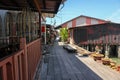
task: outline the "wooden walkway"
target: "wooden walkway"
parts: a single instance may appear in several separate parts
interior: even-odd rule
[[[91,58],[89,57],[84,57],[74,53],[69,53],[60,46],[56,44],[55,45],[49,48],[50,53],[43,56],[42,65],[39,71],[38,77],[39,76],[37,80],[120,80],[120,73],[116,72],[118,71],[113,70],[107,66],[100,64],[102,63],[96,62]]]

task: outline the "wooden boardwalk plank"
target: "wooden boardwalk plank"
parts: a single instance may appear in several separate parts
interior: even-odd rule
[[[54,80],[54,65],[53,60],[54,62],[54,56],[52,55],[49,56],[48,69],[48,74],[47,72],[48,78],[47,76],[48,79],[46,80]]]
[[[40,75],[42,80],[46,80],[47,74],[47,64],[43,64],[42,66],[42,70]]]
[[[54,66],[57,66],[54,68],[55,74],[55,80],[62,80],[61,73],[60,64],[59,64],[57,56],[54,58]]]
[[[114,80],[112,79],[116,80],[120,80],[120,73],[116,72],[118,71],[112,70],[109,66],[101,65],[103,64],[99,62],[95,62],[93,59],[89,58],[84,59],[86,58],[84,58],[82,59],[78,57],[81,61],[82,61],[92,70],[97,74],[103,79],[108,80]]]
[[[62,59],[61,50],[60,49],[58,50],[55,49],[56,54],[58,59],[58,61],[60,65],[61,72],[62,80],[70,80],[69,75],[66,68],[68,67],[65,67],[64,60]],[[58,48],[58,47],[59,46],[55,47]]]
[[[78,71],[74,66],[69,58],[70,57],[65,54],[62,54],[61,56],[64,61],[64,63],[68,73],[69,74],[71,79],[74,80],[78,80],[76,76],[76,73],[80,73]],[[62,51],[62,53],[66,53],[66,51]]]
[[[100,62],[95,62],[92,58],[88,57],[82,57],[77,54],[70,54],[60,46],[56,44],[57,45],[51,46],[49,52],[50,50],[50,54],[46,56],[48,57],[47,58],[41,69],[44,69],[40,71],[42,72],[41,76],[39,80],[120,80],[120,73],[118,73],[118,72],[111,69],[107,66],[102,65]]]
[[[93,79],[96,80],[103,80],[91,70],[87,67],[84,63],[77,59],[76,54],[72,54],[70,55],[66,55],[69,56],[70,59],[73,65],[73,66],[77,68],[77,73],[79,71],[80,74],[81,72],[81,78],[84,80],[84,79],[86,80],[90,79],[88,80],[93,80]],[[88,78],[86,79],[84,78]],[[80,77],[79,78],[80,80]],[[91,79],[91,78],[92,78],[92,79]]]

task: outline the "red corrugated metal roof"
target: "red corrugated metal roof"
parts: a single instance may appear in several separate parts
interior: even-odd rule
[[[61,25],[65,24],[75,19],[77,19],[81,17],[85,17],[98,20],[107,22],[111,22],[109,21],[108,21],[101,19],[88,16],[82,15],[79,16],[74,18],[66,22],[65,22],[62,24]]]

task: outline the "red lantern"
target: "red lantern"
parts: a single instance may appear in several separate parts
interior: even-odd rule
[[[45,26],[42,26],[42,27],[41,31],[44,32],[45,32]]]

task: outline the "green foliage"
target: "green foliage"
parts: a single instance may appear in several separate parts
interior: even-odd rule
[[[120,65],[120,59],[116,57],[112,57],[109,59],[111,59],[117,63],[117,65]]]
[[[68,29],[66,28],[61,28],[60,31],[61,40],[64,42],[67,41],[68,37]]]

